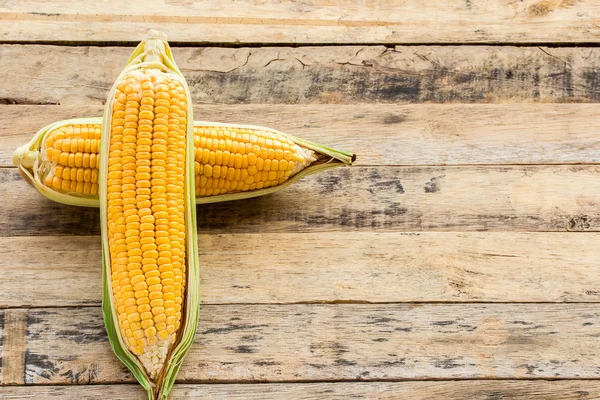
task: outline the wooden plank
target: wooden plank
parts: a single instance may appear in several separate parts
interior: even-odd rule
[[[40,0],[21,0],[0,6],[0,36],[4,41],[28,42],[64,41],[68,42],[135,41],[143,38],[149,29],[159,27],[168,34],[170,40],[179,42],[260,43],[431,43],[465,42],[490,43],[503,42],[516,43],[559,42],[564,43],[593,42],[597,40],[600,5],[592,0],[568,1],[557,0],[493,1],[474,0],[428,1],[419,3],[389,0],[357,3],[338,0],[325,2],[265,1],[258,5],[250,1],[156,1],[150,6],[141,0],[124,3],[114,0],[99,1],[91,5],[75,3],[66,0],[47,2]]]
[[[178,379],[198,383],[286,382],[320,380],[349,380],[539,378],[550,379],[599,378],[598,363],[600,316],[597,305],[557,304],[379,305],[339,305],[238,305],[202,306],[197,339],[183,363]],[[25,383],[30,384],[71,384],[133,382],[132,378],[112,353],[104,329],[100,307],[34,309],[28,310],[26,366]]]
[[[600,162],[600,104],[535,104],[519,105],[445,104],[402,105],[362,104],[358,107],[354,105],[304,105],[236,105],[226,106],[204,105],[195,107],[195,115],[201,120],[254,124],[272,127],[294,135],[340,148],[351,149],[358,153],[357,165],[410,165],[596,163]],[[102,115],[102,106],[5,106],[0,106],[0,119],[4,122],[0,128],[0,166],[12,165],[12,155],[16,148],[28,142],[37,131],[48,124],[64,119]]]
[[[291,187],[272,195],[244,201],[203,205],[198,208],[198,230],[205,233],[246,233],[348,231],[479,231],[597,231],[600,225],[599,166],[563,166],[416,167],[364,167],[342,168],[306,178]],[[0,236],[45,235],[80,235],[99,234],[98,210],[66,206],[51,202],[22,180],[16,169],[0,169],[0,190],[10,202],[0,203]]]
[[[222,400],[262,400],[266,398],[273,400],[289,400],[342,399],[352,398],[382,400],[401,398],[409,398],[415,400],[441,399],[446,400],[509,398],[577,400],[596,399],[600,389],[600,382],[591,380],[551,381],[517,380],[506,381],[454,381],[323,383],[263,384],[176,384],[169,398],[173,400],[193,399]],[[31,400],[60,399],[72,399],[103,400],[108,398],[116,400],[144,399],[145,393],[140,385],[120,384],[119,385],[63,386],[40,386],[0,387],[0,394],[6,400],[13,400],[26,398]]]
[[[2,360],[2,356],[1,356],[4,350],[4,320],[5,318],[4,311],[0,310],[0,382],[3,382],[3,367],[4,363]]]
[[[381,46],[327,46],[294,48],[284,47],[249,48],[193,47],[174,48],[174,55],[189,84],[194,103],[249,104],[357,103],[362,102],[392,103],[479,103],[534,102],[597,102],[600,98],[600,48],[573,47],[555,48],[498,46],[400,46],[393,48]],[[132,51],[132,47],[67,47],[28,45],[0,45],[0,98],[2,103],[82,105],[100,105]]]
[[[99,236],[87,237],[53,237],[39,236],[34,238],[30,237],[0,238],[0,274],[3,278],[0,293],[0,308],[12,307],[101,305],[101,290],[102,279],[101,268],[101,245]]]
[[[69,232],[73,233],[78,232],[82,235],[94,233],[99,235],[99,214],[97,209],[73,207],[55,203],[45,198],[23,180],[16,169],[12,168],[8,169],[0,169],[0,191],[5,199],[0,206],[0,219],[4,222],[0,222],[0,236],[16,236],[26,234],[27,230],[34,235],[48,235],[53,230],[57,229],[65,233]],[[47,217],[45,221],[40,220]],[[17,203],[21,203],[20,207]]]
[[[327,233],[289,233],[199,235],[201,275],[201,300],[203,304],[251,303],[348,302],[600,302],[600,291],[594,290],[600,280],[600,252],[596,246],[600,241],[600,234],[486,232],[482,233],[428,232],[419,233],[359,232],[341,232],[334,235]],[[35,307],[101,305],[100,239],[96,236],[80,237],[44,237],[0,237],[2,289],[0,293],[0,307]]]
[[[12,309],[2,312],[2,322],[3,328],[0,332],[2,336],[2,344],[0,348],[0,361],[1,369],[0,382],[3,384],[24,384],[24,379],[25,363],[26,343],[27,311],[20,309]]]

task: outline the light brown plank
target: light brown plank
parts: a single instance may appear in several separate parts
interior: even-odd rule
[[[4,349],[4,324],[5,316],[3,312],[0,312],[0,355],[3,353]],[[1,362],[0,365],[0,382],[3,382],[3,367]]]
[[[600,225],[600,166],[488,166],[484,167],[363,167],[341,168],[303,179],[291,187],[272,195],[243,201],[198,206],[198,230],[205,233],[257,233],[280,232],[371,231],[597,231]],[[51,202],[22,180],[15,169],[0,169],[0,191],[9,201],[0,202],[0,236],[45,235],[80,235],[99,234],[98,210],[66,206]]]
[[[94,233],[99,235],[99,214],[97,209],[73,207],[55,203],[45,198],[23,180],[15,168],[2,168],[0,172],[0,192],[5,200],[0,203],[0,236],[17,236],[29,231],[32,235],[49,235],[52,230],[61,230],[63,234],[69,232],[82,235]]]
[[[201,275],[201,302],[207,304],[251,303],[342,302],[600,302],[600,291],[594,289],[600,279],[599,234],[486,232],[482,233],[399,233],[341,232],[334,235],[330,233],[290,234],[284,233],[199,235]],[[80,237],[0,237],[0,277],[0,307],[19,307],[101,305],[100,238],[96,236]]]
[[[14,307],[101,305],[101,265],[101,251],[100,236],[86,237],[57,237],[37,236],[39,237],[0,238],[0,274],[3,278],[0,284],[0,308]]]
[[[155,1],[151,6],[140,0],[124,3],[114,0],[103,1],[88,5],[66,1],[20,0],[2,4],[0,11],[1,28],[0,37],[8,41],[65,41],[69,42],[128,41],[142,40],[149,29],[159,27],[169,35],[170,40],[180,42],[259,43],[397,43],[469,42],[486,43],[504,42],[517,43],[546,42],[592,42],[597,39],[600,8],[593,0],[576,1],[546,0],[507,1],[495,0],[409,2],[405,1],[347,2],[340,0],[321,2],[268,1],[257,4],[250,1]]]
[[[198,120],[252,124],[272,127],[297,136],[336,147],[350,149],[358,154],[357,165],[413,165],[591,163],[600,163],[600,104],[456,105],[383,105],[379,104],[343,105],[322,105],[234,105],[226,106],[202,105],[196,107],[195,114]],[[12,155],[16,148],[28,142],[36,131],[49,124],[63,119],[103,115],[101,106],[6,106],[0,106],[0,166],[12,165]]]
[[[197,339],[182,366],[178,379],[198,383],[307,381],[316,380],[440,379],[539,378],[551,379],[598,378],[600,315],[597,305],[503,304],[431,305],[254,305],[201,306]],[[112,353],[105,334],[100,307],[63,309],[29,309],[28,317],[25,383],[49,384],[134,382],[132,378]]]
[[[247,384],[176,384],[169,398],[175,400],[189,399],[226,400],[262,400],[266,398],[273,400],[307,400],[334,399],[340,400],[351,398],[381,400],[408,398],[415,400],[428,400],[432,399],[455,400],[471,399],[476,400],[502,399],[507,398],[573,400],[596,399],[600,389],[600,382],[587,380],[555,381],[512,380],[514,381],[454,381],[331,383]],[[118,385],[0,387],[0,393],[5,400],[30,399],[73,399],[104,400],[108,398],[116,400],[146,399],[142,386],[128,384]]]
[[[24,384],[25,366],[26,340],[27,319],[27,311],[20,309],[5,310],[2,314],[2,328],[0,331],[1,338],[0,355],[1,364],[0,362],[1,371],[0,380],[3,384]]]
[[[247,104],[361,103],[370,102],[398,104],[407,103],[599,102],[600,97],[600,48],[571,47],[559,48],[496,46],[400,46],[393,48],[381,46],[328,46],[324,47],[277,47],[255,48],[187,47],[174,49],[174,57],[189,83],[194,103]],[[67,47],[28,45],[0,45],[0,98],[3,103],[33,104],[100,105],[132,51],[132,47]]]

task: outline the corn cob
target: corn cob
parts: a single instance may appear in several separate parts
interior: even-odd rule
[[[198,286],[197,241],[194,196],[193,121],[189,91],[183,77],[174,62],[167,43],[159,32],[151,32],[151,37],[139,45],[109,94],[104,113],[99,168],[99,190],[104,269],[103,311],[109,338],[116,354],[129,368],[147,391],[150,399],[167,398],[184,355],[193,341],[198,319]],[[80,141],[70,141],[71,150],[80,149]]]
[[[206,203],[247,198],[270,193],[283,188],[307,175],[339,166],[350,165],[355,158],[351,153],[336,150],[291,136],[266,127],[195,121],[194,126],[194,140],[196,199],[197,203]],[[12,162],[18,166],[24,178],[31,183],[43,194],[55,201],[73,205],[98,207],[97,182],[98,155],[101,144],[101,118],[83,118],[57,122],[40,130],[31,141],[17,150]]]

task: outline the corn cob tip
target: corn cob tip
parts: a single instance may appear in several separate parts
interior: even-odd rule
[[[29,143],[25,145],[20,147],[14,152],[12,160],[14,166],[21,166],[25,168],[29,169],[33,168],[36,161],[38,157],[38,152],[29,150]]]
[[[150,30],[147,38],[143,43],[144,53],[143,60],[146,62],[150,62],[163,63],[167,60],[163,60],[161,56],[165,54],[167,46],[167,39],[166,34],[160,31],[154,30]]]
[[[147,40],[157,39],[162,41],[167,42],[167,36],[164,32],[152,29],[148,31]]]

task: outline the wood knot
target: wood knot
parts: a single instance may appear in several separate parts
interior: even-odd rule
[[[555,11],[559,8],[565,8],[569,7],[573,5],[575,1],[573,0],[544,0],[531,5],[527,8],[527,12],[528,16],[535,18],[536,17],[542,17],[547,15]]]
[[[567,231],[583,231],[587,230],[591,228],[591,218],[586,215],[579,215],[573,217],[568,220],[567,227]]]
[[[482,324],[478,326],[475,332],[480,342],[487,346],[494,346],[504,344],[506,343],[509,336],[509,331],[501,321],[495,317],[491,317],[486,319]]]

